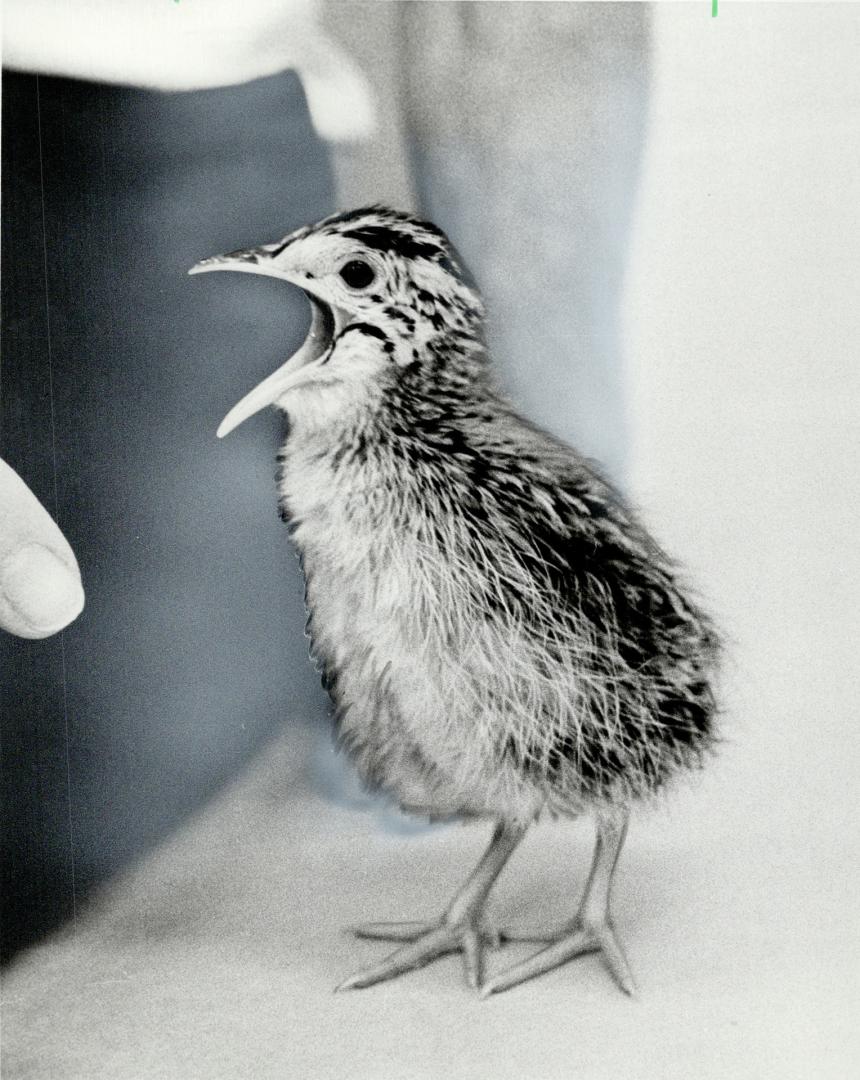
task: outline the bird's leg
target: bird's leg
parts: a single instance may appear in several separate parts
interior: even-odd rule
[[[471,987],[476,988],[481,984],[483,945],[495,937],[486,929],[482,918],[485,901],[498,876],[528,827],[499,823],[496,827],[490,845],[473,872],[457,893],[442,918],[434,923],[418,923],[368,924],[358,927],[355,932],[362,937],[403,941],[408,942],[380,963],[353,976],[339,986],[338,990],[366,987],[422,966],[439,956],[458,951],[463,953],[465,978]]]
[[[618,985],[625,993],[633,995],[635,987],[627,962],[615,936],[610,914],[610,895],[614,872],[627,830],[628,816],[626,811],[603,812],[599,818],[596,844],[590,873],[578,912],[572,923],[555,935],[520,934],[504,931],[500,935],[503,941],[550,940],[546,947],[519,964],[489,980],[482,989],[485,996],[502,991],[556,968],[574,957],[591,952],[598,952]]]

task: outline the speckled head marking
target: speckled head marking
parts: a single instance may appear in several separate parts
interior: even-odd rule
[[[374,206],[331,216],[315,225],[299,229],[276,242],[203,260],[190,271],[232,270],[276,276],[303,288],[312,303],[312,323],[307,339],[295,355],[239,402],[224,420],[218,432],[221,437],[268,404],[289,408],[300,394],[305,415],[329,416],[342,410],[373,406],[406,370],[413,377],[444,380],[447,367],[454,378],[477,377],[483,357],[483,305],[445,234],[433,224],[381,206]]]

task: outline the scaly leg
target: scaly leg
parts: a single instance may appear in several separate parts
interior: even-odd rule
[[[549,971],[582,954],[597,951],[621,989],[631,996],[636,990],[627,962],[615,936],[610,914],[610,894],[614,872],[627,830],[628,816],[626,810],[603,814],[598,821],[597,839],[591,869],[579,910],[574,920],[561,933],[551,936],[520,934],[502,931],[502,941],[549,940],[550,944],[526,960],[489,980],[483,987],[482,997],[500,992]]]
[[[525,833],[527,827],[498,823],[489,847],[471,875],[458,892],[440,921],[428,924],[411,922],[387,924],[373,923],[358,927],[355,931],[360,937],[408,942],[380,963],[353,976],[338,986],[338,990],[364,988],[422,966],[434,959],[452,952],[462,951],[466,981],[473,989],[481,986],[484,944],[493,938],[484,925],[482,917],[486,898],[502,869]]]

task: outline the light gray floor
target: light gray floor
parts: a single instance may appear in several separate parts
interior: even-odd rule
[[[858,972],[857,643],[860,639],[856,429],[860,406],[856,273],[860,252],[850,210],[859,204],[852,48],[859,23],[850,5],[720,5],[721,36],[703,37],[696,5],[659,5],[655,32],[659,50],[653,120],[630,272],[627,328],[637,437],[635,491],[658,535],[691,566],[730,636],[725,749],[705,774],[633,822],[617,880],[616,922],[641,989],[638,1001],[622,998],[594,958],[584,958],[537,982],[482,1003],[464,989],[456,958],[371,990],[333,995],[332,986],[387,947],[348,938],[342,927],[369,918],[406,918],[438,914],[486,839],[478,827],[454,827],[402,836],[381,830],[376,815],[326,804],[312,793],[306,771],[311,737],[300,725],[182,832],[113,886],[76,926],[17,961],[4,984],[4,1076],[33,1080],[429,1078],[672,1080],[843,1080],[858,1073]],[[585,824],[540,825],[514,858],[493,900],[500,921],[545,924],[569,915],[587,869],[590,835]],[[525,950],[491,958],[492,971]]]
[[[289,739],[180,835],[113,887],[76,928],[21,959],[7,983],[4,1009],[5,1077],[76,1080],[308,1077],[631,1078],[843,1078],[850,1075],[848,1043],[853,1025],[848,993],[857,957],[849,947],[850,869],[830,836],[832,818],[775,835],[755,812],[755,791],[737,789],[747,820],[744,828],[735,809],[722,830],[719,811],[741,746],[728,754],[721,771],[633,826],[617,881],[616,921],[641,987],[639,1000],[624,999],[594,958],[584,958],[541,980],[482,1003],[466,990],[454,957],[391,984],[335,996],[332,986],[388,946],[351,939],[341,928],[362,919],[431,916],[438,913],[486,838],[478,827],[451,827],[408,837],[381,833],[372,817],[333,807],[310,795],[302,775],[303,739]],[[543,925],[569,914],[587,866],[590,831],[580,824],[540,826],[515,856],[494,900],[498,920]],[[523,954],[528,947],[513,947],[491,961],[493,969]]]

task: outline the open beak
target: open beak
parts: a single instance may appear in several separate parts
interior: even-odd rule
[[[217,429],[217,437],[222,438],[255,413],[276,402],[288,391],[308,379],[308,367],[326,355],[345,318],[339,309],[330,307],[308,287],[308,278],[300,270],[274,255],[283,245],[279,244],[253,248],[204,259],[189,270],[189,275],[214,271],[233,271],[259,274],[281,278],[302,288],[311,301],[312,317],[309,333],[298,351],[279,368],[255,387],[230,410]]]

